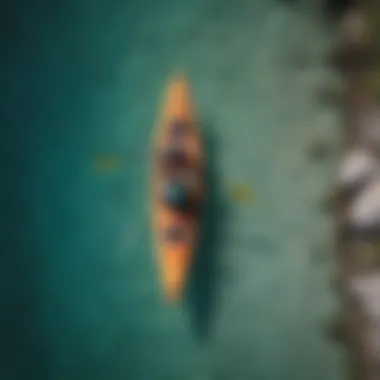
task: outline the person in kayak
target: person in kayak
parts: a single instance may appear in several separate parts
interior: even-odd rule
[[[187,178],[181,177],[171,178],[166,181],[164,188],[164,203],[170,207],[178,211],[188,214],[193,214],[198,210],[197,206],[199,202],[199,198],[193,185]]]
[[[198,174],[194,168],[194,164],[186,149],[186,141],[188,129],[187,123],[177,121],[173,123],[171,130],[170,128],[169,146],[164,150],[161,163],[162,165],[164,181],[163,194],[163,202],[171,208],[180,212],[192,214],[197,211],[200,201],[197,189],[198,185]]]

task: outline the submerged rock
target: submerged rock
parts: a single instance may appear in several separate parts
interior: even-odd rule
[[[323,4],[323,9],[326,13],[326,15],[332,17],[333,20],[336,20],[342,17],[342,13],[344,16],[344,13],[352,7],[354,1],[350,0],[324,0],[319,4]]]
[[[376,105],[369,105],[359,113],[356,121],[357,127],[357,132],[359,140],[365,146],[377,149],[380,147],[380,107]]]
[[[326,332],[328,337],[333,340],[337,342],[344,342],[347,340],[348,336],[347,332],[348,332],[346,316],[341,315],[339,316],[329,322],[326,326]]]
[[[358,46],[365,43],[367,39],[368,29],[368,24],[364,12],[358,7],[350,7],[347,11],[342,18],[340,26],[339,36],[340,44],[348,46]]]
[[[338,42],[333,52],[332,57],[333,64],[343,71],[355,69],[368,65],[370,61],[370,57],[368,49],[367,50],[368,30],[367,21],[363,12],[359,7],[350,7],[344,15],[341,20],[338,38]]]
[[[365,353],[372,365],[378,366],[380,363],[380,296],[379,298],[380,290],[380,273],[376,272],[374,273],[357,277],[352,280],[350,286],[350,291],[353,297],[355,297],[359,302],[361,311],[364,315],[369,323],[365,326],[362,337],[363,339]]]
[[[324,106],[334,106],[342,104],[344,92],[345,89],[343,85],[339,83],[340,84],[327,84],[321,87],[316,93],[316,101],[320,104]]]
[[[321,139],[318,139],[311,143],[311,144],[308,149],[308,153],[310,158],[314,161],[319,162],[324,160],[330,156],[332,151],[331,147],[326,142]]]

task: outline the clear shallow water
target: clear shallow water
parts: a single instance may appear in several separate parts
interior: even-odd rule
[[[333,272],[332,225],[317,207],[332,179],[332,163],[316,164],[307,157],[307,148],[317,135],[333,145],[337,142],[338,112],[315,104],[315,92],[331,75],[318,59],[329,39],[293,10],[269,1],[227,3],[212,1],[155,3],[146,1],[129,5],[119,2],[84,2],[37,8],[23,14],[6,12],[11,39],[1,47],[7,52],[3,83],[7,92],[3,112],[10,126],[2,141],[9,151],[3,162],[13,171],[5,171],[3,205],[8,219],[4,228],[8,253],[4,260],[2,280],[7,291],[1,316],[9,326],[7,355],[3,356],[5,379],[44,378],[53,380],[114,379],[269,379],[343,379],[343,353],[324,336],[323,326],[339,307],[330,289]],[[162,305],[148,235],[148,212],[146,202],[149,140],[167,74],[178,68],[184,69],[190,78],[199,115],[204,123],[210,162],[209,184],[210,192],[205,225],[206,232],[188,296],[181,307]],[[251,188],[254,195],[250,202],[238,203],[228,189],[235,184]],[[301,72],[292,65],[292,57],[305,52],[318,58]],[[103,154],[116,158],[116,170],[99,170],[95,159]]]

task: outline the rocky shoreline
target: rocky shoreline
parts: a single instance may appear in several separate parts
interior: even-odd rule
[[[380,379],[380,354],[377,347],[380,343],[376,333],[380,327],[380,238],[375,235],[366,237],[343,233],[343,227],[347,222],[347,216],[352,200],[344,191],[338,191],[333,203],[337,226],[337,235],[336,246],[340,271],[337,283],[343,302],[343,313],[335,325],[334,336],[347,346],[349,355],[348,360],[349,364],[348,373],[351,380],[373,380]],[[344,78],[345,86],[343,96],[343,129],[345,149],[346,153],[354,146],[359,144],[360,134],[360,115],[370,106],[376,105],[376,91],[371,82],[376,68],[372,59],[371,36],[368,32],[370,24],[368,20],[370,13],[357,8],[347,12],[342,23],[342,34],[332,60]],[[372,296],[375,292],[379,296]]]

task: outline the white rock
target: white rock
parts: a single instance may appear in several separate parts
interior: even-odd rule
[[[365,149],[361,148],[356,148],[356,149],[349,151],[343,158],[340,166],[338,170],[338,177],[339,185],[347,188],[354,186],[370,177],[374,171],[376,167],[376,159],[372,153]]]
[[[376,173],[376,177],[364,187],[360,193],[354,200],[351,206],[349,207],[347,215],[349,223],[352,227],[365,230],[366,229],[370,229],[380,224],[380,176]]]

